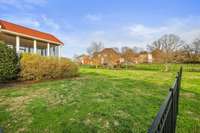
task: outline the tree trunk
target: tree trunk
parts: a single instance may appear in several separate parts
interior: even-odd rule
[[[169,67],[168,63],[165,63],[165,70],[163,71],[168,72],[169,71]]]

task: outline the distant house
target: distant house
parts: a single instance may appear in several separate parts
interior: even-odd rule
[[[122,53],[122,57],[123,57],[125,61],[123,62],[126,64],[131,64],[146,63],[152,63],[153,60],[152,55],[152,54],[145,51],[139,53],[135,53],[132,49],[127,49],[126,51]]]
[[[76,56],[76,60],[79,64],[86,65],[90,65],[91,63],[91,57],[88,55],[82,55],[77,57]]]
[[[127,64],[136,64],[137,62],[137,61],[139,54],[135,53],[130,49],[128,50],[126,50],[126,51],[122,53],[122,58],[124,59],[124,63]]]
[[[153,62],[153,58],[151,53],[144,52],[146,53],[140,53],[136,59],[136,64],[137,64],[140,63],[138,64],[143,63],[152,63]]]
[[[151,63],[153,62],[153,58],[151,53],[146,52],[136,53],[127,50],[126,52],[122,53],[122,54],[116,51],[115,49],[111,48],[106,48],[99,52],[95,52],[92,56],[87,55],[83,55],[76,57],[76,62],[80,64],[87,65],[93,65],[97,67],[98,66],[111,66],[111,67],[124,64],[134,64],[147,63]]]
[[[94,54],[91,60],[91,65],[101,65],[112,66],[120,64],[123,62],[124,62],[124,60],[121,56],[121,54],[116,51],[112,48],[106,48],[102,50],[102,51],[94,53]]]
[[[63,42],[62,42],[52,34],[42,32],[37,30],[31,29],[26,27],[2,20],[0,20],[0,40],[4,42],[10,47],[16,49],[16,52],[19,53],[25,53],[23,52],[30,53],[35,53],[39,54],[43,56],[60,56],[61,54],[60,49],[61,51],[61,46],[63,46]]]

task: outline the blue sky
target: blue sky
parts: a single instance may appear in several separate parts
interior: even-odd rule
[[[92,41],[102,41],[105,47],[119,47],[126,46],[133,47],[135,46],[144,48],[154,40],[165,34],[173,33],[178,35],[186,41],[191,41],[195,38],[200,36],[200,0],[0,0],[0,18],[6,20],[26,26],[44,31],[45,32],[49,32],[60,38],[66,45],[62,48],[62,56],[72,57],[76,54],[83,54]]]

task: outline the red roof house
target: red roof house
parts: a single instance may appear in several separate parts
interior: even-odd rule
[[[54,56],[55,55],[60,56],[60,46],[64,45],[65,44],[53,35],[49,33],[42,32],[37,30],[26,27],[3,20],[0,19],[0,40],[3,41],[10,46],[17,49],[15,50],[18,52],[30,52],[39,53],[39,54],[48,56],[50,55]],[[32,47],[32,51],[31,49]]]

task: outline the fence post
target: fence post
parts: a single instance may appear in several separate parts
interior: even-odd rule
[[[181,86],[182,72],[183,68],[181,66],[179,73],[179,89]]]
[[[178,99],[177,103],[177,107],[178,105],[177,110],[177,116],[179,113],[179,98],[181,85],[182,75],[182,67],[181,67],[179,72],[178,73],[178,87],[177,88],[178,92],[177,96],[178,94],[177,98],[178,96],[177,101]]]
[[[177,116],[179,112],[179,101],[180,87],[180,79],[181,81],[180,76],[180,72],[178,72],[178,79],[177,92]]]
[[[174,130],[174,117],[175,119],[174,110],[174,89],[172,88],[170,88],[171,94],[172,94],[171,99],[172,100],[171,107],[171,111],[172,109],[171,114],[171,133],[175,133]]]

